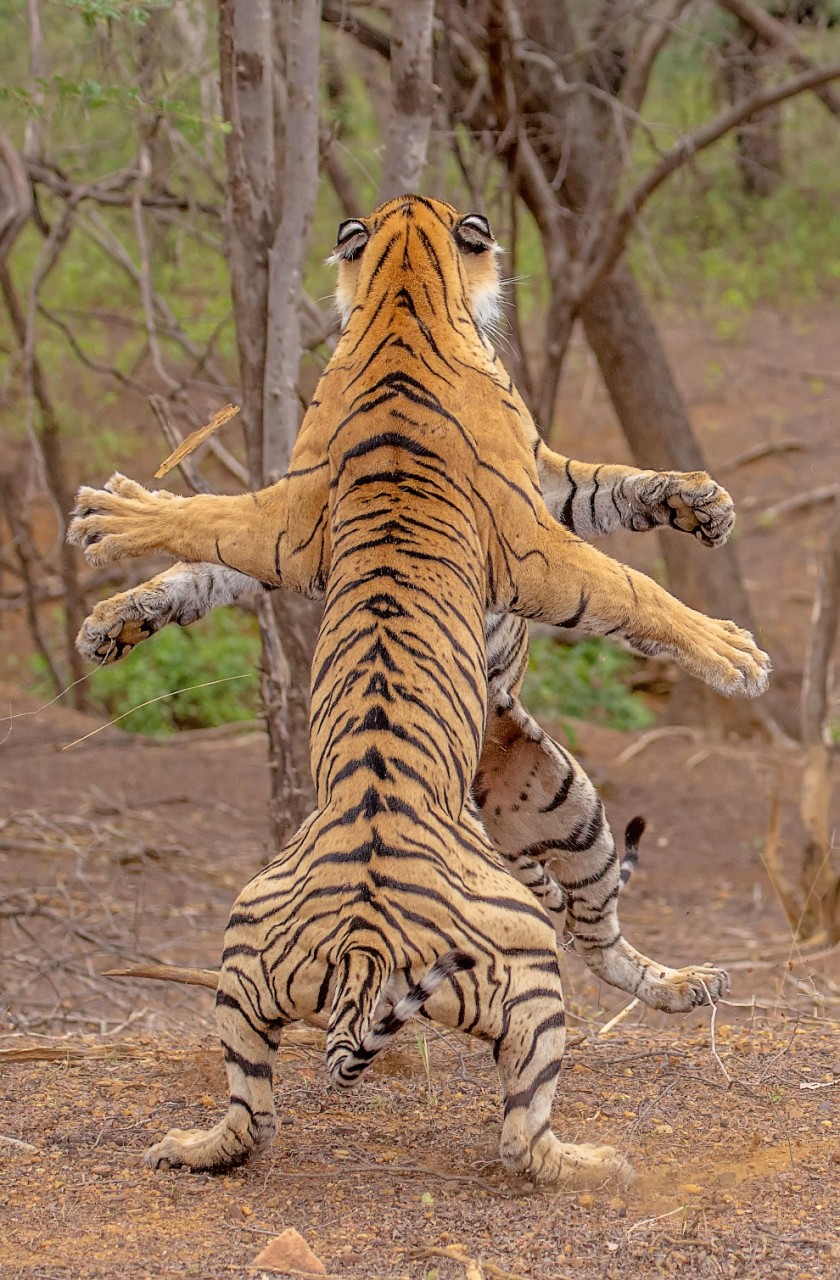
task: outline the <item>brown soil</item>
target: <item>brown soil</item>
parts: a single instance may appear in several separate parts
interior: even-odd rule
[[[545,1194],[506,1177],[497,1160],[500,1105],[489,1053],[482,1047],[433,1027],[406,1035],[353,1094],[343,1095],[326,1086],[321,1033],[297,1027],[286,1038],[278,1074],[279,1136],[268,1152],[228,1178],[148,1172],[139,1161],[143,1149],[170,1127],[212,1124],[224,1102],[224,1074],[210,1019],[211,995],[200,989],[114,981],[96,975],[116,962],[151,956],[170,962],[215,964],[225,915],[236,889],[259,864],[264,840],[264,746],[258,735],[153,745],[110,730],[64,753],[59,748],[92,726],[83,716],[53,710],[13,721],[1,791],[7,818],[0,834],[0,882],[6,890],[1,948],[10,1008],[0,1043],[0,1133],[33,1149],[2,1141],[5,1276],[242,1276],[263,1243],[289,1225],[301,1232],[334,1276],[458,1278],[467,1267],[445,1249],[479,1260],[484,1277],[829,1276],[840,1274],[838,1060],[840,965],[836,954],[803,955],[792,943],[762,871],[760,847],[777,766],[795,787],[796,752],[712,744],[678,733],[633,739],[580,725],[578,750],[599,775],[616,824],[640,810],[650,818],[642,864],[624,897],[626,933],[644,950],[672,963],[711,958],[730,964],[734,988],[716,1018],[714,1057],[708,1010],[676,1020],[635,1007],[609,1031],[604,1027],[629,1001],[595,982],[572,955],[564,963],[572,1040],[555,1108],[555,1126],[565,1139],[615,1143],[638,1173],[626,1196],[611,1186],[593,1195]],[[783,838],[792,844],[797,832],[789,814]],[[14,696],[15,713],[33,709]]]
[[[156,745],[110,729],[64,752],[60,748],[98,723],[7,688],[0,703],[14,717],[0,727],[0,961],[5,1012],[0,1004],[0,1272],[7,1277],[243,1277],[265,1241],[291,1225],[299,1230],[335,1277],[642,1280],[655,1276],[829,1280],[840,1275],[840,1038],[840,956],[796,948],[761,864],[772,790],[782,793],[781,852],[793,863],[802,841],[796,812],[800,758],[795,746],[722,743],[683,731],[627,737],[580,725],[575,748],[599,782],[615,829],[639,812],[649,818],[640,867],[623,900],[624,929],[636,946],[671,964],[710,959],[728,964],[734,984],[712,1027],[709,1010],[673,1020],[628,1006],[627,996],[596,983],[573,955],[564,960],[571,1042],[554,1112],[555,1130],[566,1140],[612,1142],[634,1163],[634,1184],[581,1195],[541,1193],[504,1175],[497,1156],[500,1109],[492,1062],[485,1048],[433,1027],[407,1032],[354,1093],[344,1095],[326,1086],[321,1033],[296,1026],[285,1038],[276,1086],[281,1122],[275,1144],[244,1169],[224,1178],[149,1172],[141,1151],[169,1127],[213,1124],[224,1102],[224,1074],[212,1027],[211,994],[201,989],[103,979],[101,970],[136,959],[215,965],[229,903],[260,863],[267,841],[263,736],[198,733]],[[756,517],[770,502],[840,479],[836,382],[807,375],[835,368],[839,322],[828,315],[788,324],[759,315],[744,344],[717,344],[690,322],[666,335],[714,469],[739,502],[742,563],[777,667],[775,714],[791,728],[826,508],[816,506],[765,532]],[[584,456],[622,456],[603,396],[580,354],[563,405],[565,447]],[[803,447],[732,468],[724,464],[757,443],[794,439]],[[636,538],[612,544],[616,553],[655,568],[656,541]]]

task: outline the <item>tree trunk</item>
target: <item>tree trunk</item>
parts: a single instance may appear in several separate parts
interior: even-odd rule
[[[645,468],[690,471],[707,469],[703,453],[693,432],[683,402],[670,371],[659,335],[628,267],[622,264],[592,292],[581,308],[581,318],[588,341],[598,361],[606,387],[637,464]],[[690,540],[666,533],[661,544],[672,585],[692,607],[703,608],[749,628],[755,625],[731,543],[710,555],[694,546]]]
[[[596,357],[614,407],[636,463],[643,468],[692,471],[708,469],[670,370],[659,335],[629,269],[622,263],[592,291],[580,310],[588,343]],[[671,590],[689,605],[754,630],[755,625],[732,543],[711,553],[696,546],[691,539],[667,531],[659,538]],[[736,732],[754,732],[763,720],[748,703],[721,698],[705,686],[680,674],[669,704],[669,718],[676,722],[698,722]]]
[[[67,481],[59,424],[40,363],[34,351],[31,360],[31,389],[38,406],[40,422],[36,432],[43,459],[47,483],[60,526],[60,540],[58,549],[59,571],[63,587],[63,621],[66,659],[73,684],[72,699],[77,710],[87,710],[89,706],[86,681],[87,668],[75,646],[75,639],[87,612],[78,572],[78,551],[65,542],[65,522],[72,505],[70,487]],[[26,320],[10,274],[4,262],[0,261],[0,289],[14,332],[22,351],[26,345]]]
[[[821,927],[831,943],[840,939],[840,876],[835,869],[830,817],[832,747],[828,727],[831,687],[832,660],[840,622],[840,500],[839,496],[835,501],[829,536],[815,601],[802,690],[801,713],[802,738],[805,754],[800,811],[806,835],[799,880],[803,904],[799,926],[801,936],[808,937]]]
[[[228,207],[226,225],[250,479],[257,489],[285,470],[300,419],[295,379],[300,352],[299,310],[302,287],[302,271],[314,203],[318,156],[318,10],[309,0],[276,6],[269,0],[221,0],[219,30],[221,88],[225,117],[232,127],[226,137]],[[263,705],[269,741],[270,815],[275,847],[283,847],[311,809],[314,797],[309,763],[308,716],[311,655],[321,610],[281,590],[265,600],[260,612]],[[278,87],[275,75],[275,49],[283,66],[285,81]]]
[[[391,44],[391,113],[379,198],[382,202],[416,190],[426,164],[429,136],[435,100],[432,72],[432,33],[434,13],[434,0],[409,0],[409,3],[395,3],[392,9]]]

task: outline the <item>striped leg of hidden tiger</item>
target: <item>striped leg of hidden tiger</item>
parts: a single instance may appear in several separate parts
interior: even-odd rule
[[[706,964],[673,969],[636,951],[623,936],[618,913],[622,868],[602,803],[591,781],[574,758],[546,734],[517,699],[497,697],[488,725],[475,790],[489,837],[508,862],[514,875],[533,889],[538,870],[546,884],[558,883],[566,898],[567,917],[552,915],[559,934],[564,923],[573,937],[575,949],[599,978],[633,995],[652,1008],[672,1013],[685,1012],[723,996],[730,986],[725,970]]]

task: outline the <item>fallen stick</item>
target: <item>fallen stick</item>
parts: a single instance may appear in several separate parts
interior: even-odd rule
[[[766,508],[757,518],[757,529],[767,529],[779,516],[829,502],[834,501],[840,492],[840,485],[834,484],[816,488],[808,492],[788,498]]]
[[[25,1141],[6,1135],[0,1135],[0,1143],[5,1143],[31,1154],[38,1154],[39,1148]]]
[[[162,980],[188,985],[199,985],[215,990],[218,984],[218,970],[191,968],[147,963],[134,965],[124,969],[114,969],[102,972],[102,976]]]

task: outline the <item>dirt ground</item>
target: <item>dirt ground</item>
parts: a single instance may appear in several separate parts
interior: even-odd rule
[[[635,1166],[634,1182],[577,1195],[540,1192],[505,1175],[497,1159],[501,1110],[491,1057],[484,1047],[426,1024],[408,1032],[350,1095],[327,1087],[320,1032],[297,1026],[286,1035],[277,1078],[279,1137],[246,1168],[224,1178],[145,1170],[140,1154],[170,1126],[210,1125],[220,1116],[226,1089],[207,990],[104,979],[102,969],[141,959],[215,966],[229,904],[267,847],[265,747],[261,734],[201,733],[153,744],[112,728],[62,751],[100,723],[3,686],[0,697],[0,841],[0,1274],[10,1280],[153,1276],[246,1277],[258,1249],[287,1226],[299,1230],[334,1277],[640,1280],[655,1276],[830,1280],[840,1275],[840,955],[794,945],[762,865],[772,793],[782,793],[781,854],[794,860],[802,837],[796,812],[800,755],[791,742],[732,744],[680,729],[629,736],[579,725],[575,748],[599,783],[614,830],[638,812],[648,819],[640,866],[621,903],[625,931],[635,946],[670,964],[712,959],[729,967],[733,988],[712,1022],[708,1008],[681,1019],[652,1014],[594,980],[573,954],[563,961],[571,1041],[552,1118],[563,1140],[612,1142]],[[776,501],[840,480],[838,317],[819,314],[789,323],[759,314],[742,344],[720,344],[689,320],[665,334],[711,463],[740,504],[739,546],[753,601],[776,666],[774,714],[785,728],[795,721],[798,682],[827,507],[811,506],[768,528],[760,514]],[[623,455],[594,373],[579,352],[563,395],[564,446],[588,457]],[[610,548],[647,569],[656,568],[656,541],[624,538]],[[748,449],[770,440],[784,450],[732,466]],[[835,821],[840,818],[840,777],[835,777]]]

